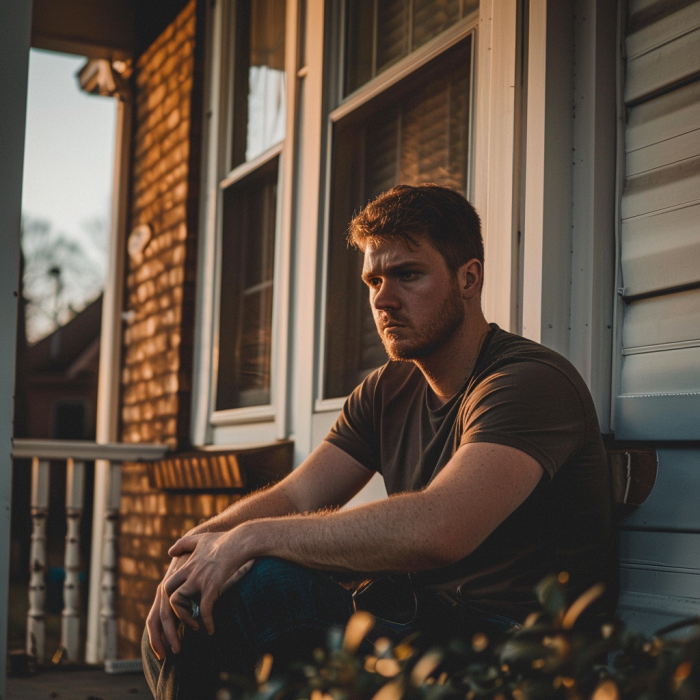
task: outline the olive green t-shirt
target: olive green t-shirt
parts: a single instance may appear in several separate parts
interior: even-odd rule
[[[606,583],[610,596],[614,594],[615,569],[611,487],[607,462],[594,405],[585,383],[571,363],[557,353],[534,342],[506,332],[492,324],[473,371],[463,389],[445,404],[436,408],[436,398],[419,369],[413,363],[391,361],[369,375],[349,397],[336,424],[325,438],[370,469],[382,474],[389,495],[425,488],[462,444],[486,442],[510,446],[529,454],[541,464],[544,476],[531,495],[468,556],[450,566],[417,574],[417,580],[425,585],[451,591],[476,608],[520,621],[531,611],[538,609],[534,588],[549,573],[569,572],[569,594],[573,598],[598,581]]]

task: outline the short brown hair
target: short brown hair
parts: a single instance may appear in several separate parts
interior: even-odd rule
[[[471,259],[478,259],[483,265],[484,251],[480,218],[471,203],[460,193],[450,188],[431,183],[425,183],[415,186],[399,185],[378,196],[353,218],[348,229],[348,239],[351,244],[363,251],[368,243],[377,243],[386,238],[401,238],[409,245],[417,245],[417,235],[426,234],[445,260],[449,269],[455,271]]]

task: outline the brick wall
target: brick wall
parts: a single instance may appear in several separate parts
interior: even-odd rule
[[[197,231],[201,126],[201,22],[198,9],[192,0],[136,63],[133,79],[134,95],[134,127],[132,163],[130,232],[141,226],[140,233],[130,235],[124,308],[126,312],[122,374],[122,439],[126,442],[163,442],[178,451],[188,446],[196,241]],[[167,549],[177,537],[203,519],[225,508],[235,496],[203,494],[169,493],[153,489],[147,464],[125,464],[123,470],[119,569],[119,656],[126,659],[140,656],[140,641],[145,618],[168,562]]]
[[[140,225],[149,227],[150,234],[130,235],[125,307],[128,320],[124,335],[122,420],[124,440],[128,442],[164,442],[175,448],[187,440],[191,367],[192,326],[190,317],[193,300],[196,244],[196,211],[198,160],[191,151],[200,147],[192,126],[192,115],[198,118],[201,107],[194,103],[196,14],[193,0],[136,63],[134,76],[135,89],[131,211],[131,231]]]

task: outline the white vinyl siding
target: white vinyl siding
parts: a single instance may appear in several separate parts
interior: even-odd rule
[[[619,292],[624,301],[621,333],[622,355],[619,390],[615,408],[615,434],[622,439],[688,440],[700,438],[700,2],[692,2],[670,14],[664,3],[630,2],[630,29],[625,42],[627,56],[624,95],[627,112],[625,135],[625,181],[621,203]]]
[[[621,308],[619,386],[615,402],[615,438],[656,443],[659,463],[656,482],[646,502],[623,519],[620,543],[621,567],[619,612],[630,627],[651,632],[674,620],[700,614],[700,511],[697,506],[700,495],[700,450],[685,441],[700,439],[700,2],[667,3],[660,0],[631,0],[628,5],[629,21],[626,38],[626,72],[623,93],[626,118],[624,133],[624,187],[620,203],[619,259]]]

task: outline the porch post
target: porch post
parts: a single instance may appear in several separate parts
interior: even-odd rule
[[[120,99],[117,104],[117,116],[112,205],[112,213],[108,259],[108,268],[103,303],[98,384],[96,441],[101,444],[117,442],[118,408],[122,327],[122,293],[123,287],[131,123],[131,103]],[[87,635],[85,658],[87,663],[98,663],[105,659],[100,621],[104,530],[109,500],[114,497],[109,493],[111,468],[108,460],[96,460],[95,467],[92,536],[92,557],[89,575],[89,589]]]
[[[0,573],[0,679],[0,698],[5,698],[6,674],[8,585],[12,462],[11,453],[14,384],[19,262],[19,238],[21,218],[21,196],[30,34],[31,4],[22,0],[4,0],[0,5],[0,93],[3,103],[3,127],[0,131],[0,328],[4,329],[0,335]]]

